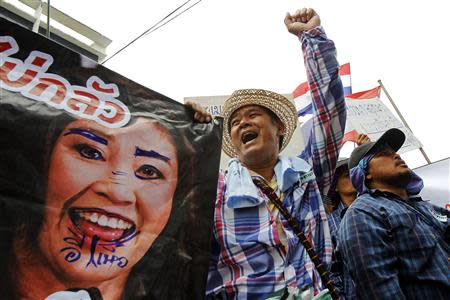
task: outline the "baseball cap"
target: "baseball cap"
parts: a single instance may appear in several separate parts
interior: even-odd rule
[[[352,151],[348,164],[349,170],[357,166],[360,160],[373,149],[379,145],[386,144],[390,146],[394,151],[398,151],[403,144],[406,138],[405,134],[400,130],[396,128],[391,128],[384,133],[377,141],[373,142],[369,142],[359,146]]]

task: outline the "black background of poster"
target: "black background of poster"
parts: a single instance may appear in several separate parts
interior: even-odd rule
[[[151,274],[145,288],[147,292],[140,296],[127,297],[123,299],[203,299],[210,253],[210,241],[220,155],[222,125],[220,119],[210,124],[192,124],[192,113],[181,104],[161,94],[140,85],[56,43],[4,19],[0,19],[0,36],[11,36],[17,41],[19,52],[10,56],[24,61],[33,49],[49,54],[54,58],[54,62],[46,72],[60,75],[73,85],[85,86],[88,78],[95,75],[108,84],[113,83],[119,87],[120,94],[117,98],[128,106],[132,114],[156,116],[172,123],[176,126],[187,128],[195,155],[192,159],[193,184],[191,192],[195,201],[188,201],[170,217],[175,225],[166,227],[149,251],[151,257],[144,268]],[[7,214],[12,206],[18,212],[26,206],[30,210],[40,210],[40,207],[29,207],[29,203],[24,203],[20,197],[27,195],[33,197],[33,191],[42,187],[37,186],[43,179],[30,181],[31,174],[37,178],[45,176],[38,170],[43,167],[43,162],[35,162],[32,154],[46,145],[40,145],[36,132],[53,118],[69,114],[62,110],[50,108],[43,103],[25,98],[19,93],[8,91],[0,88],[0,253],[0,274],[8,274],[6,263],[9,255],[14,255],[12,247],[10,221],[13,216]],[[14,116],[3,108],[5,104],[27,107],[27,114]],[[157,100],[163,100],[168,105],[155,112],[147,108],[146,103]],[[5,174],[4,170],[10,170],[11,164],[20,164],[29,174]],[[18,142],[11,143],[10,137],[15,131],[14,127],[19,127],[23,135]],[[13,151],[17,161],[6,160],[8,151]],[[8,284],[8,280],[2,279],[0,285],[0,299],[2,287]],[[164,234],[170,238],[164,239]]]

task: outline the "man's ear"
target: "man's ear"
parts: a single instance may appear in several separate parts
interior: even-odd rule
[[[367,173],[365,177],[366,179],[367,180],[372,180],[373,178],[371,174],[369,172],[368,175]]]
[[[285,134],[285,128],[283,124],[278,124],[278,132],[280,136],[284,136]]]

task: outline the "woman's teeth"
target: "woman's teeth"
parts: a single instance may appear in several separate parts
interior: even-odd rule
[[[88,212],[80,212],[80,217],[92,223],[94,223],[104,227],[109,227],[113,229],[121,229],[125,230],[131,228],[133,225],[121,219],[113,217],[107,217],[106,215],[97,213],[95,211],[94,213]]]

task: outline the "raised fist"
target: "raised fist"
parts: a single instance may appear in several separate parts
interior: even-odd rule
[[[311,8],[304,8],[297,11],[292,15],[288,13],[285,18],[284,22],[289,32],[297,36],[302,32],[316,27],[321,24],[319,15]]]

